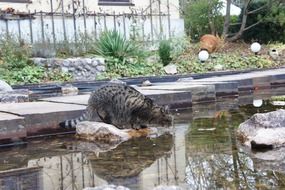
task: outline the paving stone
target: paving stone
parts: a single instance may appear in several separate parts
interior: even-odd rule
[[[18,140],[26,138],[27,134],[26,130],[24,126],[25,125],[24,118],[19,116],[7,113],[4,113],[0,112],[0,142],[5,142],[18,141]]]
[[[0,112],[12,113],[21,116],[25,118],[25,125],[27,132],[28,137],[31,135],[47,133],[55,131],[60,131],[62,130],[58,127],[58,123],[68,119],[79,117],[85,109],[86,106],[80,105],[64,104],[60,103],[42,102],[27,102],[29,103],[7,104],[3,104],[0,108]]]
[[[72,104],[87,105],[88,101],[90,95],[89,94],[87,95],[83,95],[67,96],[53,97],[40,99],[40,101],[49,102],[54,102],[61,103]]]
[[[161,85],[157,85],[145,87],[140,87],[143,93],[146,90],[156,90],[162,90],[166,91],[169,90],[179,92],[179,91],[183,91],[186,93],[191,94],[192,102],[193,103],[211,101],[215,101],[216,96],[215,93],[215,86],[213,85],[203,85],[180,83],[168,83]]]

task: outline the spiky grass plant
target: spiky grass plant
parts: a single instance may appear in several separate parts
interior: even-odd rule
[[[126,58],[131,57],[137,57],[139,53],[139,48],[133,41],[129,41],[122,36],[118,31],[114,30],[112,31],[106,31],[101,34],[100,37],[95,45],[95,52],[99,54],[106,57],[110,57],[110,56],[118,59],[122,61]]]

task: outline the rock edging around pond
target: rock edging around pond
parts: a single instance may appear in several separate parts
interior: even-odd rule
[[[63,72],[67,72],[71,74],[74,80],[80,81],[89,80],[95,80],[97,76],[106,70],[104,58],[97,57],[91,58],[85,58],[78,57],[74,58],[69,58],[65,59],[57,58],[33,58],[31,59],[35,64],[43,67],[48,69],[49,70],[59,70]]]
[[[251,149],[259,150],[260,149],[272,149],[281,147],[285,147],[285,110],[281,109],[272,112],[264,113],[259,113],[255,114],[249,119],[241,124],[240,125],[237,131],[237,136],[241,143],[246,146],[251,147]]]

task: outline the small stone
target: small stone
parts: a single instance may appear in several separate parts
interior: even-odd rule
[[[121,80],[117,79],[113,79],[109,81],[109,83],[122,84],[126,85],[127,83]]]
[[[177,72],[177,66],[173,64],[170,64],[164,67],[164,71],[168,74],[176,74]]]
[[[98,65],[96,68],[97,71],[100,72],[105,72],[106,69],[104,65]]]
[[[224,66],[220,64],[218,64],[214,66],[214,70],[217,71],[223,70],[224,68]]]
[[[141,86],[152,86],[152,84],[149,80],[145,80],[145,82],[144,80]]]
[[[85,58],[85,62],[88,64],[91,64],[92,63],[92,59],[90,58]]]
[[[96,59],[98,62],[98,64],[103,65],[105,65],[105,59],[100,57],[96,57],[98,58],[93,58]]]
[[[190,82],[194,80],[194,78],[190,77],[186,77],[188,78],[180,78],[176,81],[179,82]]]
[[[63,86],[61,89],[63,95],[77,95],[79,91],[78,92],[78,88],[71,85],[65,85],[67,86]]]
[[[61,71],[65,73],[68,73],[69,69],[70,68],[65,67],[61,67]]]

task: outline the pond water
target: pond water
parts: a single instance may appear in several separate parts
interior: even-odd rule
[[[285,171],[270,168],[262,161],[251,158],[244,150],[239,147],[235,137],[235,130],[239,124],[255,113],[271,111],[281,107],[272,106],[268,101],[264,101],[262,107],[256,108],[251,105],[239,106],[234,108],[228,103],[228,109],[219,112],[211,106],[217,108],[217,104],[213,105],[198,105],[189,110],[180,110],[175,113],[175,124],[173,134],[165,134],[155,138],[139,138],[122,143],[112,150],[100,152],[93,152],[92,144],[74,139],[72,135],[54,138],[46,138],[31,140],[26,146],[1,149],[0,166],[0,190],[25,189],[30,190],[41,189],[47,190],[68,189],[72,190],[109,184],[123,185],[135,190],[148,190],[158,185],[177,185],[185,189],[285,189]],[[9,169],[19,169],[12,171]]]

